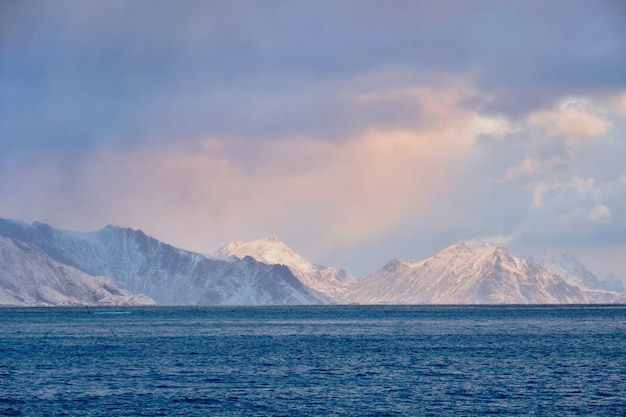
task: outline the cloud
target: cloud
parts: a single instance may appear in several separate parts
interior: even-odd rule
[[[5,202],[2,216],[44,221],[66,228],[88,230],[112,223],[143,229],[159,238],[186,248],[209,252],[231,239],[245,240],[276,234],[316,260],[340,250],[350,251],[379,242],[377,257],[420,258],[418,253],[433,254],[433,244],[438,248],[462,239],[483,239],[492,243],[533,245],[568,242],[590,245],[619,240],[620,221],[625,217],[623,167],[618,164],[619,177],[603,175],[606,158],[596,158],[599,149],[619,160],[625,148],[607,139],[620,124],[619,113],[593,111],[589,102],[578,111],[601,115],[609,127],[574,152],[567,152],[565,132],[552,122],[537,125],[533,115],[515,122],[503,116],[492,116],[466,107],[466,101],[482,93],[458,80],[435,87],[416,84],[407,89],[375,87],[371,77],[364,85],[344,93],[344,101],[368,107],[400,103],[405,107],[419,109],[419,123],[364,124],[340,141],[312,134],[282,135],[255,141],[246,138],[213,136],[159,145],[139,141],[132,147],[116,145],[95,149],[80,159],[61,157],[54,153],[35,159],[4,158],[1,176],[0,198]],[[558,114],[559,106],[542,110],[541,114]]]
[[[500,228],[488,227],[482,240],[506,243],[530,253],[539,248],[555,247],[586,248],[623,244],[626,228],[624,221],[626,217],[624,178],[624,165],[617,161],[626,154],[626,143],[621,138],[624,119],[615,97],[621,97],[620,92],[610,96],[584,97],[567,96],[557,101],[555,105],[537,110],[516,122],[517,129],[501,135],[497,141],[480,142],[491,159],[502,161],[500,167],[495,163],[485,172],[496,177],[492,184],[499,193],[491,194],[486,187],[480,194],[487,199],[502,197],[497,203],[502,211],[525,207],[507,218]],[[506,194],[524,196],[510,204]],[[483,215],[490,212],[483,207],[478,208]]]
[[[243,139],[211,137],[175,146],[138,146],[133,149],[117,146],[98,149],[68,166],[48,157],[48,163],[20,167],[20,173],[2,173],[28,192],[18,200],[6,205],[5,211],[14,216],[47,221],[62,226],[86,228],[100,227],[103,222],[140,227],[169,241],[199,250],[207,250],[233,238],[250,239],[274,233],[296,241],[307,239],[319,248],[330,248],[378,239],[408,223],[414,230],[436,206],[445,207],[444,202],[463,174],[465,157],[473,145],[476,136],[499,129],[499,123],[464,109],[461,103],[467,94],[454,88],[435,90],[417,86],[405,94],[428,116],[428,123],[412,130],[367,128],[340,142],[312,136],[292,136],[254,142]],[[377,97],[396,100],[392,93],[381,91]]]
[[[503,150],[511,160],[502,177],[503,182],[525,182],[532,193],[531,207],[540,205],[547,188],[559,187],[569,181],[574,181],[585,176],[592,178],[599,175],[605,178],[621,174],[619,165],[612,162],[605,164],[600,161],[610,159],[612,153],[621,154],[624,146],[613,136],[619,131],[623,118],[619,113],[602,103],[609,100],[605,97],[591,98],[570,97],[561,100],[554,107],[539,109],[517,123],[518,129],[503,136]],[[612,167],[616,170],[607,176],[607,167]]]
[[[520,1],[435,2],[313,1],[252,4],[236,1],[80,1],[61,0],[53,2],[12,2],[0,5],[0,199],[4,216],[47,221],[63,227],[89,229],[112,223],[138,227],[181,246],[209,250],[232,238],[246,240],[273,233],[311,253],[352,252],[356,263],[404,254],[414,260],[456,240],[498,235],[503,242],[575,242],[583,246],[619,240],[624,216],[623,198],[625,106],[626,27],[621,2],[549,1],[538,5]]]
[[[504,176],[505,181],[511,181],[519,178],[530,177],[534,177],[543,173],[547,170],[550,170],[566,163],[563,158],[558,156],[542,159],[534,155],[530,155],[519,164],[508,168]]]
[[[585,99],[569,99],[561,104],[559,108],[537,112],[531,115],[530,119],[530,123],[548,128],[548,134],[564,135],[567,149],[571,152],[577,151],[582,145],[584,140],[589,140],[606,134],[611,128],[611,122],[599,114],[589,110]]]
[[[581,222],[596,222],[604,220],[609,220],[611,217],[611,212],[609,208],[602,204],[598,204],[585,210],[579,207],[572,210],[561,215],[559,219],[561,223],[568,223],[575,226]]]
[[[610,220],[612,214],[610,209],[606,206],[601,204],[597,204],[592,208],[588,214],[588,220],[593,222],[606,220]]]
[[[542,198],[530,208],[527,216],[514,230],[512,234],[516,240],[528,243],[554,243],[584,246],[609,245],[617,242],[626,243],[624,238],[626,230],[626,206],[624,198],[626,194],[626,188],[624,183],[621,179],[600,183],[591,179],[574,178],[570,181],[544,184]]]
[[[607,99],[608,104],[609,108],[613,111],[621,114],[626,116],[626,92],[622,92],[621,94],[617,94]]]
[[[522,117],[569,94],[593,95],[626,87],[623,74],[626,28],[618,17],[622,11],[616,2],[550,1],[539,6],[518,2],[480,1],[470,6],[458,1],[445,1],[440,4],[314,1],[253,5],[239,2],[165,1],[62,1],[34,4],[21,2],[3,6],[0,47],[4,56],[0,70],[0,142],[4,148],[32,152],[88,152],[102,145],[134,146],[140,141],[159,144],[194,141],[203,136],[235,137],[256,140],[275,136],[311,135],[341,140],[368,125],[374,128],[412,128],[411,124],[428,119],[408,96],[398,95],[361,103],[345,97],[371,94],[367,89],[404,91],[417,83],[431,85],[444,79],[458,79],[480,91],[481,97],[468,97],[466,105],[490,116]],[[591,119],[576,127],[574,110],[553,117],[569,130],[602,129]]]

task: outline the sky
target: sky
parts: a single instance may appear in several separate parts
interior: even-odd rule
[[[342,0],[289,1],[131,0],[0,0],[0,217],[45,222],[64,229],[90,231],[112,224],[137,229],[181,248],[210,254],[230,240],[249,241],[274,234],[311,262],[341,266],[359,277],[372,273],[392,259],[419,261],[460,240],[504,246],[517,255],[573,253],[601,278],[612,273],[626,280],[626,3],[619,0],[468,1]]]

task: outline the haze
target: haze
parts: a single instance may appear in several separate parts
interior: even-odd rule
[[[459,240],[482,241],[505,246],[519,255],[573,252],[598,275],[626,276],[626,11],[622,1],[318,1],[42,1],[0,2],[0,217],[45,222],[72,230],[96,230],[108,224],[132,227],[186,249],[209,254],[228,241],[276,235],[308,259],[324,265],[341,265],[356,276],[376,270],[392,258],[420,260]]]

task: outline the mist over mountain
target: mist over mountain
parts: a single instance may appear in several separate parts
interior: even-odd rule
[[[430,258],[416,262],[393,260],[378,271],[362,279],[351,276],[338,266],[327,267],[311,263],[274,236],[245,243],[234,241],[226,244],[213,256],[186,251],[156,240],[139,230],[110,226],[97,231],[85,233],[60,230],[39,222],[28,224],[17,221],[0,219],[1,254],[0,261],[0,305],[144,304],[175,305],[244,305],[353,304],[557,304],[580,303],[625,303],[626,295],[619,281],[600,280],[572,256],[533,258],[517,258],[503,248],[488,245],[474,246],[465,242],[454,244]]]
[[[107,305],[156,305],[155,301],[144,295],[133,295],[128,291],[118,288],[110,279],[100,276],[90,276],[70,266],[55,261],[42,250],[33,244],[0,236],[0,305],[21,306],[44,306]]]
[[[529,258],[529,260],[540,264],[550,271],[558,275],[570,284],[579,286],[585,288],[619,292],[626,292],[623,283],[615,277],[614,278],[600,279],[592,273],[577,259],[572,255],[567,253],[557,256],[544,255],[543,257]]]
[[[71,266],[89,275],[109,277],[119,287],[134,293],[143,293],[154,299],[160,305],[237,305],[280,304],[317,304],[322,303],[311,290],[300,282],[286,266],[261,264],[250,257],[239,259],[218,259],[176,248],[146,235],[141,231],[111,226],[89,233],[79,233],[54,229],[48,225],[36,222],[31,225],[14,221],[0,220],[0,235],[27,242],[37,246],[57,262]]]

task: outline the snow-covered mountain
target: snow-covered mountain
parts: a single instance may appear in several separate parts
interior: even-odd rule
[[[571,285],[575,285],[584,288],[620,292],[625,292],[622,282],[616,279],[610,280],[606,279],[602,280],[592,273],[572,255],[567,253],[559,256],[553,256],[547,255],[536,258],[528,258],[532,261],[540,264],[552,272],[558,275]]]
[[[368,304],[540,304],[625,302],[626,297],[617,293],[583,288],[573,285],[541,264],[524,259],[511,256],[504,248],[487,245],[475,247],[465,242],[460,242],[443,250],[433,257],[415,263],[393,260],[382,269],[355,284],[350,295],[355,302]]]
[[[269,237],[245,243],[236,241],[229,242],[217,251],[216,256],[233,256],[239,258],[249,256],[260,262],[268,264],[277,264],[287,266],[291,271],[302,283],[324,295],[333,301],[341,301],[345,299],[348,287],[354,284],[359,279],[349,275],[342,269],[336,266],[327,267],[313,264],[296,253],[276,237]]]
[[[70,266],[59,263],[50,258],[45,252],[33,244],[0,236],[0,305],[7,306],[65,306],[88,305],[154,305],[155,301],[143,295],[134,295],[127,291],[119,289],[109,278],[90,276]]]
[[[622,280],[618,276],[614,275],[609,275],[604,278],[600,280],[601,284],[606,290],[610,291],[614,291],[622,293],[626,293],[626,288]]]
[[[226,305],[319,304],[325,301],[319,299],[313,291],[299,281],[286,266],[262,264],[250,257],[242,259],[217,259],[173,247],[146,235],[141,231],[113,226],[108,226],[101,230],[88,233],[79,233],[55,229],[45,224],[35,222],[31,225],[20,222],[0,219],[0,235],[36,245],[57,262],[71,266],[90,275],[108,277],[118,286],[135,294],[142,293],[151,297],[160,305]]]
[[[432,257],[418,262],[391,261],[381,270],[363,279],[350,276],[339,267],[325,267],[312,264],[274,237],[246,243],[232,242],[227,244],[213,257],[178,249],[132,229],[109,226],[95,232],[83,233],[59,230],[38,222],[31,225],[16,221],[0,219],[0,285],[0,304],[26,305],[151,303],[150,299],[132,294],[145,294],[161,305],[270,305],[344,303],[377,304],[451,304],[547,303],[626,303],[626,295],[608,289],[623,290],[598,279],[572,257],[527,259],[511,256],[505,249],[487,245],[477,247],[461,241]]]

